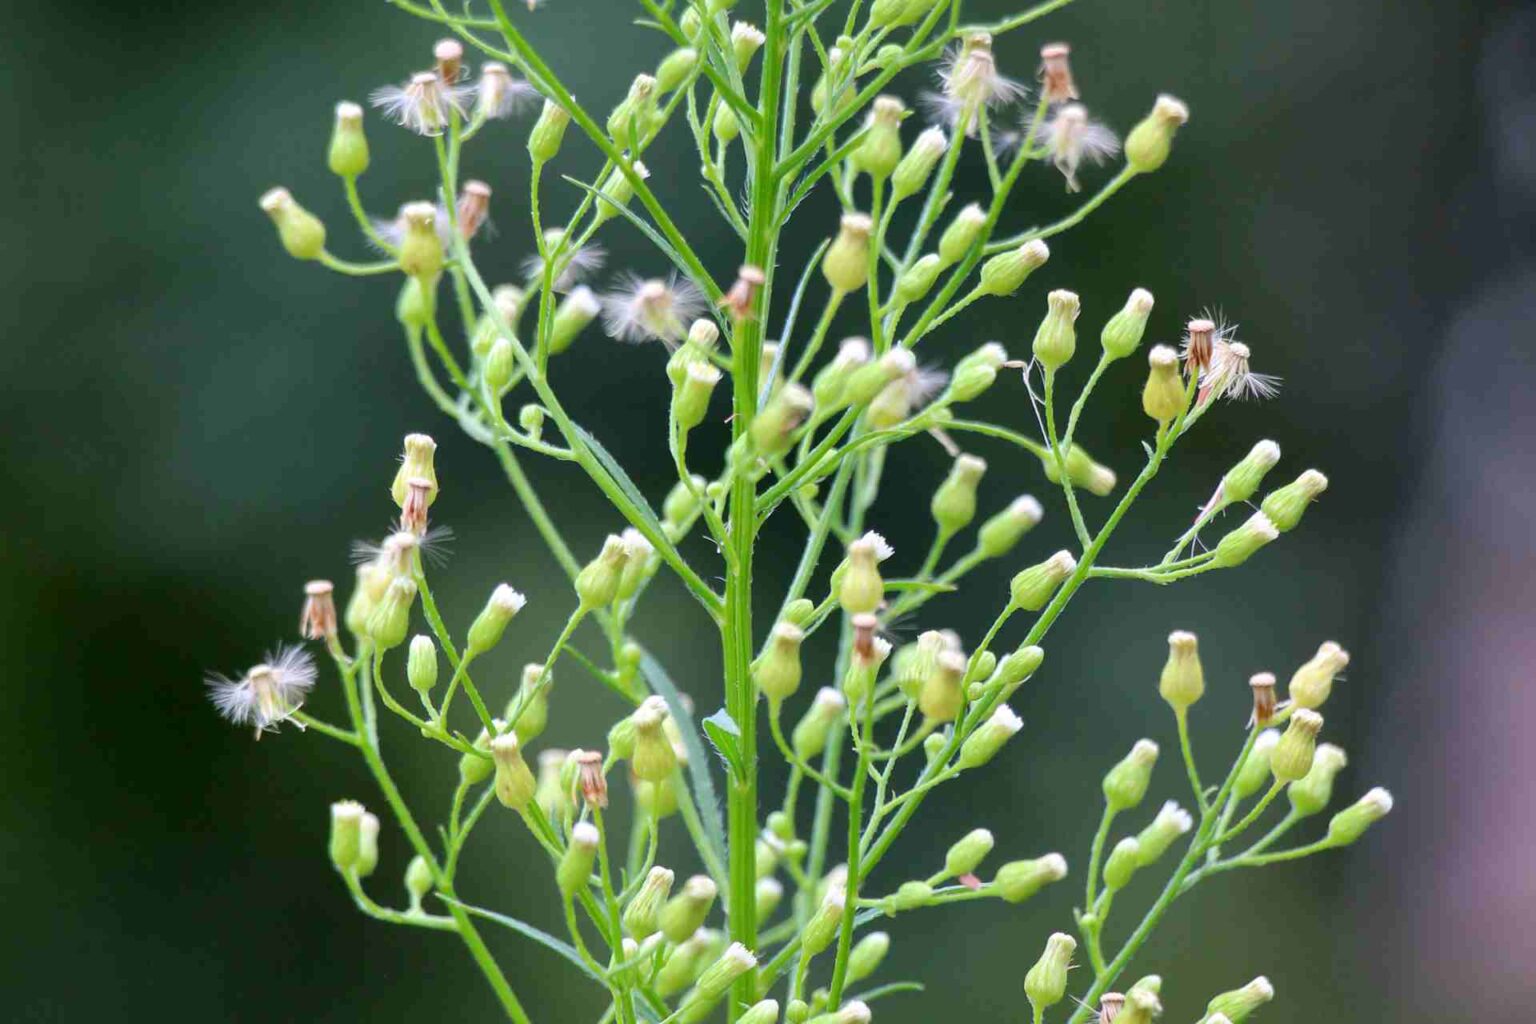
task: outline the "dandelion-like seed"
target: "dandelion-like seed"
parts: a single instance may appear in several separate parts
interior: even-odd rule
[[[1100,123],[1090,119],[1085,108],[1081,104],[1069,103],[1059,109],[1053,117],[1039,127],[1036,139],[1048,148],[1055,166],[1065,177],[1068,191],[1075,192],[1082,190],[1075,174],[1083,162],[1099,165],[1119,151],[1119,141],[1114,132]]]
[[[670,346],[678,343],[686,334],[687,324],[704,312],[706,305],[702,292],[692,283],[673,274],[664,279],[642,279],[637,275],[625,274],[620,288],[601,297],[605,329],[615,339],[632,342],[659,340]]]
[[[541,97],[536,88],[526,81],[512,75],[505,64],[497,62],[488,62],[482,65],[480,77],[474,88],[476,117],[480,119],[506,119],[528,109]]]
[[[1271,398],[1278,393],[1280,380],[1277,376],[1253,372],[1250,367],[1251,352],[1248,346],[1240,341],[1223,339],[1222,331],[1218,330],[1213,341],[1209,368],[1201,377],[1200,402],[1224,398],[1238,400],[1249,398],[1260,400]]]
[[[459,90],[439,77],[436,71],[416,73],[404,86],[386,86],[376,89],[370,96],[370,103],[398,124],[424,136],[440,135],[448,124],[453,112],[463,113],[463,98]]]
[[[552,260],[557,271],[552,287],[559,292],[569,291],[602,268],[606,260],[606,248],[596,244],[566,247],[564,229],[550,228],[543,233],[544,250]],[[521,268],[525,279],[533,286],[542,281],[545,268],[545,258],[535,252],[522,261]]]
[[[1039,71],[1043,98],[1049,104],[1063,103],[1079,98],[1070,65],[1070,46],[1065,43],[1052,43],[1042,47],[1040,53],[1042,62]]]
[[[234,679],[221,674],[210,674],[206,680],[210,699],[220,714],[236,726],[254,726],[257,738],[265,731],[271,731],[300,708],[307,693],[315,684],[316,672],[312,657],[300,647],[285,645],[268,654],[263,663],[253,667],[242,678]]]
[[[992,49],[992,38],[989,33],[979,32],[968,35],[958,48],[952,48],[945,57],[939,73],[942,94],[924,96],[924,103],[931,114],[952,128],[963,122],[967,136],[975,137],[984,108],[1004,105],[1022,98],[1027,92],[1022,84],[999,73]]]

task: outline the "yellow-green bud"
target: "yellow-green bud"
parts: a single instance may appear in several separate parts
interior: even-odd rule
[[[506,720],[510,722],[520,742],[526,745],[543,733],[547,726],[549,714],[549,699],[553,678],[552,672],[546,679],[543,664],[530,663],[524,666],[518,692],[509,700],[506,710]]]
[[[765,34],[752,24],[738,21],[732,24],[730,36],[732,51],[738,71],[744,72],[755,54],[765,42]]]
[[[949,877],[958,877],[973,873],[991,851],[995,843],[993,835],[988,829],[978,828],[968,833],[950,847],[946,854],[945,871]]]
[[[1069,552],[1062,549],[1041,563],[1023,569],[1012,578],[1010,589],[1012,603],[1016,608],[1027,611],[1039,611],[1047,605],[1059,587],[1077,568],[1077,559]]]
[[[407,664],[407,677],[409,685],[424,697],[430,694],[436,684],[438,677],[438,664],[436,647],[430,636],[418,635],[412,639],[409,649]]]
[[[486,388],[492,396],[498,399],[507,392],[512,382],[516,366],[516,358],[512,343],[509,338],[502,336],[495,339],[492,343],[485,359],[482,371],[482,378]]]
[[[296,259],[307,260],[317,259],[324,252],[326,233],[324,225],[319,219],[297,204],[287,189],[279,187],[268,191],[260,197],[259,205],[278,229],[280,240],[286,251]]]
[[[1065,449],[1064,458],[1068,479],[1076,486],[1081,487],[1098,496],[1105,496],[1112,492],[1116,483],[1116,476],[1112,470],[1096,462],[1081,445],[1074,444]],[[1053,483],[1061,482],[1054,459],[1047,450],[1041,457],[1046,476]]]
[[[672,1018],[675,1024],[697,1024],[706,1019],[713,1008],[724,996],[737,979],[757,966],[757,958],[740,943],[732,943],[719,958],[702,972],[693,988],[685,997]]]
[[[1233,1024],[1241,1024],[1257,1009],[1274,998],[1274,988],[1266,977],[1260,976],[1241,988],[1220,994],[1211,999],[1206,1010],[1206,1021],[1219,1014],[1224,1016]]]
[[[1323,724],[1322,716],[1311,710],[1302,708],[1292,714],[1288,727],[1275,746],[1270,757],[1271,774],[1278,783],[1290,783],[1304,778],[1311,769],[1315,754],[1316,738]]]
[[[977,489],[987,467],[985,460],[969,454],[962,454],[955,460],[947,477],[936,490],[930,504],[930,510],[941,535],[949,536],[965,528],[974,518],[976,510]]]
[[[1058,853],[1051,853],[1036,859],[1010,862],[1000,867],[994,877],[993,884],[999,896],[1007,902],[1016,904],[1024,902],[1046,885],[1064,878],[1067,873],[1067,861]]]
[[[1101,344],[1105,356],[1112,360],[1124,358],[1132,354],[1141,342],[1154,302],[1152,294],[1145,289],[1137,288],[1132,292],[1123,308],[1108,320],[1101,334]]]
[[[1261,509],[1270,519],[1278,531],[1285,532],[1294,528],[1300,521],[1308,505],[1320,495],[1328,486],[1327,476],[1316,470],[1310,469],[1301,474],[1296,480],[1266,495],[1261,504]]]
[[[553,100],[546,99],[539,116],[529,134],[527,141],[527,149],[534,164],[542,164],[554,158],[560,150],[566,128],[571,119],[568,111]]]
[[[536,780],[521,753],[518,739],[515,733],[504,733],[492,739],[490,745],[495,771],[494,791],[497,798],[505,807],[522,812],[532,800],[537,788]]]
[[[690,937],[705,921],[718,893],[717,885],[708,876],[696,875],[686,881],[681,891],[672,897],[661,909],[657,923],[663,935],[672,943],[681,943]]]
[[[1280,733],[1274,729],[1267,729],[1260,733],[1239,770],[1233,786],[1234,797],[1241,800],[1252,797],[1271,782],[1270,762],[1273,751],[1280,738]]]
[[[331,804],[331,822],[328,852],[333,866],[344,875],[355,867],[359,856],[360,826],[365,811],[362,805],[354,801],[344,800]]]
[[[782,454],[792,446],[796,433],[808,417],[814,406],[814,400],[810,391],[798,383],[788,383],[777,388],[754,419],[749,429],[749,436],[754,451],[766,457],[773,457]]]
[[[1172,800],[1163,805],[1158,814],[1136,837],[1138,845],[1138,867],[1148,867],[1162,857],[1175,841],[1188,832],[1193,824],[1192,816]]]
[[[564,749],[549,748],[539,752],[536,775],[537,785],[535,800],[547,818],[558,822],[566,819],[574,809],[571,798],[571,787],[566,784],[563,771],[570,753]]]
[[[1026,533],[1039,523],[1043,515],[1043,510],[1038,500],[1029,495],[1022,495],[1009,504],[1006,508],[986,520],[977,533],[977,551],[987,558],[996,558],[1008,553],[1015,547]]]
[[[866,133],[860,145],[851,155],[850,160],[853,166],[877,181],[882,181],[892,174],[902,157],[902,150],[899,125],[906,113],[906,108],[899,98],[892,96],[879,96],[874,101]]]
[[[409,629],[410,611],[417,594],[417,585],[411,578],[401,577],[391,581],[387,590],[368,618],[367,633],[379,651],[386,651],[403,644]]]
[[[656,78],[646,74],[639,74],[632,82],[625,99],[618,104],[609,115],[605,126],[608,135],[621,147],[633,147],[647,134],[655,108]]]
[[[809,1019],[805,1024],[869,1024],[872,1018],[871,1010],[864,1001],[854,1000],[841,1005],[833,1012],[820,1014]]]
[[[1124,152],[1128,166],[1139,174],[1158,170],[1167,160],[1175,132],[1188,121],[1189,113],[1186,105],[1172,96],[1160,95],[1151,113],[1131,130],[1125,139]]]
[[[599,301],[591,290],[585,286],[576,286],[558,304],[552,320],[549,347],[550,355],[557,355],[567,350],[585,328],[597,315],[601,308]]]
[[[994,256],[983,263],[976,291],[981,295],[996,296],[1013,295],[1033,271],[1043,265],[1049,259],[1049,249],[1043,241],[1032,240],[1014,249]]]
[[[1111,891],[1116,891],[1127,885],[1140,864],[1139,841],[1133,837],[1127,837],[1116,844],[1107,859],[1103,871],[1103,878],[1106,888]]]
[[[380,829],[380,820],[372,813],[364,812],[359,822],[358,831],[358,854],[354,869],[359,878],[366,878],[372,875],[377,866],[379,854],[377,841]]]
[[[1349,663],[1349,654],[1336,643],[1330,641],[1322,644],[1314,656],[1294,673],[1288,685],[1288,696],[1296,706],[1315,710],[1324,704],[1330,695],[1333,683],[1338,675]]]
[[[437,231],[437,208],[431,202],[419,201],[406,204],[400,211],[400,220],[404,229],[398,253],[399,267],[406,275],[432,281],[441,272],[445,259],[442,240]]]
[[[1026,974],[1024,985],[1026,995],[1038,1019],[1044,1010],[1061,1001],[1066,993],[1069,967],[1077,946],[1076,940],[1069,934],[1058,932],[1050,936],[1041,956]]]
[[[819,690],[814,700],[794,729],[791,738],[792,746],[797,757],[807,761],[821,754],[825,747],[832,728],[841,720],[847,709],[847,702],[842,693],[828,686]]]
[[[845,293],[857,291],[865,285],[869,272],[869,241],[873,223],[869,216],[861,213],[851,213],[842,216],[839,232],[823,257],[822,270],[827,281],[835,291]]]
[[[1158,744],[1148,739],[1141,739],[1136,742],[1130,752],[1105,775],[1102,786],[1107,806],[1117,812],[1131,809],[1139,805],[1146,793],[1159,752]]]
[[[396,299],[395,314],[398,322],[407,327],[423,328],[431,318],[432,306],[429,294],[424,290],[420,281],[415,278],[406,278]]]
[[[360,637],[366,636],[368,621],[387,589],[392,576],[387,568],[372,561],[357,566],[355,585],[344,614],[344,621],[349,631]]]
[[[613,602],[617,594],[624,569],[629,557],[629,548],[620,536],[609,534],[599,555],[580,570],[574,584],[583,608],[590,610],[605,607]]]
[[[536,439],[541,436],[546,416],[543,407],[529,403],[520,407],[518,411],[518,425],[523,432]]]
[[[419,908],[423,899],[431,890],[434,883],[431,869],[425,858],[418,854],[409,863],[404,876],[404,883],[412,907]]]
[[[710,398],[721,377],[721,371],[707,362],[693,362],[688,365],[681,383],[674,388],[673,409],[679,430],[686,433],[702,423],[707,414]]]
[[[892,202],[897,203],[921,191],[926,184],[939,160],[948,148],[949,142],[943,131],[937,128],[928,128],[920,134],[895,168],[891,180]]]
[[[1199,658],[1197,637],[1193,633],[1181,630],[1170,633],[1168,639],[1169,655],[1160,675],[1159,686],[1160,696],[1180,715],[1202,697],[1205,687],[1202,665]]]
[[[698,63],[698,52],[689,46],[675,50],[666,56],[658,65],[655,76],[656,86],[661,93],[670,92],[679,87],[692,74]]]
[[[637,809],[643,816],[659,821],[678,812],[679,799],[676,787],[671,778],[654,783],[632,778],[632,788]]]
[[[1080,308],[1079,298],[1075,293],[1061,288],[1048,294],[1048,310],[1037,330],[1031,347],[1036,358],[1047,371],[1053,371],[1072,359],[1075,349],[1075,330],[1074,323]]]
[[[754,661],[751,667],[752,680],[771,705],[777,705],[798,690],[802,674],[800,655],[800,645],[804,638],[803,630],[791,623],[781,622],[774,626],[764,650]]]
[[[670,893],[675,874],[667,868],[656,866],[650,870],[641,886],[624,910],[622,917],[622,925],[635,940],[644,940],[657,931],[662,908]],[[691,934],[694,929],[690,928],[683,935]]]
[[[848,405],[859,406],[872,401],[889,385],[910,373],[916,368],[916,357],[909,348],[894,348],[876,360],[859,367],[850,375],[845,393]]]
[[[634,726],[634,743],[630,758],[632,771],[637,778],[643,781],[657,783],[669,779],[677,767],[677,757],[671,741],[666,735],[664,724],[669,716],[664,698],[657,696],[647,697],[631,716]]]
[[[461,755],[458,768],[461,783],[467,786],[477,785],[490,777],[494,771],[494,761],[488,756],[490,747],[490,734],[482,728],[473,745],[476,753],[467,752]]]
[[[933,669],[924,677],[918,696],[918,707],[925,717],[934,722],[947,722],[955,720],[965,705],[965,693],[963,683],[967,665],[966,658],[957,651],[949,650],[939,655]]]
[[[947,394],[949,402],[963,402],[973,400],[992,386],[999,370],[1007,361],[1007,352],[1000,343],[988,342],[963,358],[956,365]]]
[[[1144,988],[1130,990],[1125,994],[1123,1007],[1114,1018],[1117,1024],[1152,1024],[1153,1020],[1163,1012],[1158,994]]]
[[[963,742],[958,761],[960,769],[969,770],[986,764],[999,752],[1004,744],[1023,727],[1022,720],[1004,703],[998,706],[989,717]]]
[[[1286,791],[1294,814],[1299,817],[1313,816],[1324,810],[1331,800],[1334,779],[1347,763],[1347,757],[1343,749],[1331,743],[1322,743],[1316,748],[1311,767],[1306,776],[1290,784]]]
[[[716,110],[712,126],[712,132],[715,138],[722,144],[728,145],[740,135],[740,125],[737,116],[731,107],[722,103]]]
[[[500,641],[509,622],[526,605],[526,597],[504,582],[497,586],[481,611],[471,625],[466,639],[465,656],[477,656],[490,650]]]
[[[598,199],[593,226],[600,225],[619,213],[618,207],[626,205],[633,198],[634,186],[620,167],[615,167],[604,181],[600,189],[605,198]],[[642,181],[649,177],[649,171],[641,161],[634,161],[631,165],[632,172]]]
[[[693,983],[710,955],[713,942],[712,934],[702,929],[676,946],[663,962],[652,982],[652,987],[665,999],[683,990]]]
[[[978,242],[986,225],[987,215],[978,204],[972,203],[961,209],[942,234],[936,250],[944,267],[961,261]]]
[[[811,390],[817,417],[822,418],[846,405],[845,396],[849,379],[855,371],[870,363],[870,349],[868,340],[860,337],[849,337],[840,344],[837,355],[822,368],[814,377]]]
[[[764,999],[750,1007],[738,1020],[738,1024],[776,1024],[779,1018],[779,1003],[772,999]]]
[[[587,886],[596,858],[601,839],[599,831],[591,822],[580,822],[572,828],[569,842],[556,868],[556,877],[560,892],[568,900],[583,891]]]
[[[1267,515],[1260,511],[1222,537],[1215,547],[1211,565],[1222,568],[1229,568],[1242,564],[1262,547],[1276,539],[1280,533]]]
[[[765,921],[770,918],[782,900],[784,890],[782,883],[771,877],[763,877],[758,880],[755,889],[755,900],[756,916],[759,921]]]
[[[662,509],[663,526],[667,528],[670,537],[681,536],[696,518],[701,509],[701,498],[707,482],[702,476],[695,474],[690,481],[680,481],[671,488],[663,502]]]
[[[1161,425],[1171,422],[1184,410],[1188,393],[1185,383],[1180,373],[1178,354],[1169,346],[1153,346],[1148,355],[1149,368],[1148,376],[1142,392],[1142,407],[1146,415]]]
[[[690,6],[683,11],[679,19],[679,28],[685,37],[691,40],[695,40],[703,26],[702,17],[697,8]]]
[[[838,590],[839,604],[847,614],[873,613],[883,603],[884,583],[878,564],[891,554],[891,549],[880,534],[870,532],[855,540],[848,546],[846,565]]]
[[[1043,649],[1032,644],[1020,647],[1002,659],[998,664],[987,685],[997,687],[1005,697],[1013,692],[1038,669],[1044,658]]]
[[[1138,979],[1126,993],[1128,997],[1132,994],[1138,992],[1144,992],[1160,997],[1162,981],[1161,975],[1152,974]]]
[[[1358,840],[1370,826],[1388,814],[1393,807],[1393,800],[1388,790],[1378,787],[1373,789],[1353,805],[1335,814],[1329,825],[1327,840],[1332,846],[1347,846]]]
[[[1278,444],[1270,440],[1262,440],[1256,444],[1245,457],[1224,475],[1218,494],[1219,507],[1249,500],[1257,490],[1266,474],[1277,464],[1281,453]]]
[[[849,955],[846,981],[852,985],[873,975],[883,961],[890,948],[890,938],[887,932],[876,931],[868,934],[853,946]]]
[[[944,265],[938,255],[930,253],[915,261],[895,282],[893,288],[893,296],[898,303],[909,304],[920,300],[929,293]]]
[[[814,957],[826,949],[837,939],[846,902],[846,892],[842,887],[833,885],[829,888],[802,930],[802,953]]]
[[[327,156],[329,169],[335,174],[344,178],[356,178],[365,172],[369,164],[369,148],[363,128],[363,109],[357,103],[341,102],[335,107],[335,120]]]

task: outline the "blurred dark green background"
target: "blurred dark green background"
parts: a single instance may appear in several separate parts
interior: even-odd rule
[[[323,855],[328,802],[344,794],[378,802],[360,768],[327,742],[290,731],[257,744],[219,721],[202,696],[205,669],[240,670],[293,630],[303,580],[348,577],[348,542],[384,532],[399,435],[425,429],[441,439],[439,519],[457,530],[453,560],[437,586],[451,622],[464,623],[496,580],[513,580],[532,600],[495,661],[502,688],[545,647],[569,608],[569,593],[486,453],[458,435],[419,395],[391,317],[394,282],[345,280],[285,258],[254,200],[277,182],[330,222],[336,251],[356,255],[339,190],[322,165],[332,105],[423,65],[435,33],[384,3],[14,5],[0,11],[0,178],[7,190],[0,261],[0,696],[0,1016],[12,1021],[494,1019],[494,1003],[452,939],[379,926],[356,915]],[[1316,463],[1333,484],[1303,528],[1238,572],[1158,591],[1135,584],[1089,587],[1050,637],[1048,669],[1014,702],[1028,724],[1009,756],[932,802],[898,858],[925,875],[953,836],[986,824],[1010,857],[1061,849],[1079,866],[1097,815],[1098,775],[1139,735],[1171,735],[1153,680],[1171,627],[1200,632],[1214,691],[1199,709],[1195,742],[1211,752],[1234,744],[1253,670],[1287,672],[1325,638],[1352,649],[1350,677],[1330,706],[1329,736],[1351,751],[1341,793],[1387,784],[1401,811],[1352,851],[1250,877],[1223,876],[1177,907],[1139,965],[1163,974],[1170,1020],[1194,1019],[1210,993],[1266,972],[1282,994],[1270,1021],[1469,1020],[1529,1008],[1532,907],[1529,722],[1533,402],[1530,342],[1536,114],[1531,12],[1495,2],[1079,3],[998,45],[1003,68],[1027,78],[1040,42],[1067,38],[1088,103],[1123,131],[1165,90],[1188,100],[1194,115],[1165,171],[1131,186],[1086,227],[1053,243],[1053,259],[1015,300],[990,302],[927,353],[946,362],[985,339],[1024,349],[1049,287],[1081,291],[1088,338],[1134,285],[1158,295],[1153,333],[1169,341],[1184,316],[1214,306],[1241,322],[1262,369],[1286,378],[1282,399],[1209,418],[1115,542],[1116,563],[1160,552],[1230,462],[1262,436],[1282,444],[1286,475]],[[1020,908],[980,903],[900,919],[886,978],[922,975],[930,989],[877,1005],[879,1021],[1021,1019],[1020,979],[1049,931],[1069,924],[1075,882]],[[590,332],[557,368],[567,401],[655,501],[667,488],[661,353],[611,343]],[[603,112],[662,51],[623,3],[561,0],[525,20],[579,99]],[[465,896],[553,926],[554,899],[527,837],[499,815],[474,840]],[[491,182],[500,236],[481,250],[490,277],[508,279],[526,251],[524,121],[490,131],[466,156],[465,173]],[[712,634],[678,585],[659,585],[637,628],[706,713],[720,702]],[[937,445],[913,442],[896,457],[874,520],[909,558],[927,543],[927,496],[947,465]],[[593,1020],[596,993],[541,950],[496,934],[496,947],[539,1022]],[[690,154],[676,134],[646,158],[717,277],[729,275],[740,253],[690,184]],[[1140,461],[1139,373],[1129,363],[1110,376],[1083,431],[1085,445],[1128,476]],[[431,190],[430,149],[369,115],[375,158],[363,192],[379,214]],[[618,525],[578,472],[538,465],[533,473],[580,553]],[[617,704],[567,672],[547,741],[595,745]],[[921,618],[977,639],[1011,570],[998,565]],[[988,509],[1025,490],[1054,497],[1029,460],[978,444],[993,465],[982,491]],[[453,760],[393,735],[416,799],[444,800]],[[1029,174],[1008,219],[1021,228],[1071,208],[1058,177]],[[784,514],[765,539],[764,605],[777,601],[798,535]],[[615,268],[662,269],[637,232],[619,222],[607,234]],[[1010,377],[982,403],[986,415],[1027,428],[1022,388]],[[793,225],[797,253],[832,230],[831,208],[808,203]],[[374,890],[392,900],[406,845],[388,832]],[[1069,537],[1054,513],[1024,551],[1051,552]],[[563,171],[590,171],[592,153],[571,132]],[[1167,763],[1155,798],[1179,795],[1181,779]],[[313,706],[333,715],[337,696],[326,681]],[[967,11],[978,20],[1008,12],[990,0]],[[960,199],[982,187],[969,163]]]

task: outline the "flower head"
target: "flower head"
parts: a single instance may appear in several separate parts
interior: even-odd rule
[[[691,282],[672,273],[665,279],[642,279],[638,275],[628,274],[622,278],[621,288],[602,297],[605,328],[610,335],[621,341],[660,340],[670,345],[678,343],[686,334],[688,324],[706,310],[703,293]]]
[[[210,699],[220,714],[233,724],[254,726],[258,738],[263,731],[271,730],[298,710],[316,678],[316,670],[311,656],[298,646],[281,646],[267,655],[264,662],[251,668],[243,677],[236,679],[220,674],[211,674],[206,679]]]
[[[1037,132],[1037,140],[1048,148],[1055,166],[1065,177],[1068,191],[1081,191],[1075,174],[1082,163],[1100,164],[1119,150],[1119,140],[1113,131],[1088,117],[1087,111],[1081,104],[1069,103],[1060,108],[1053,117],[1041,125]]]
[[[463,114],[466,90],[444,81],[434,70],[415,74],[404,85],[379,87],[370,94],[370,102],[393,121],[421,135],[432,136],[440,134],[446,127],[453,112]]]
[[[1277,376],[1252,372],[1250,365],[1251,352],[1247,345],[1232,338],[1228,328],[1225,338],[1219,329],[1213,342],[1209,366],[1201,379],[1201,402],[1209,398],[1241,399],[1245,398],[1264,399],[1273,397],[1279,391],[1279,380]]]
[[[527,109],[539,98],[538,90],[525,80],[512,76],[504,63],[488,62],[482,65],[480,77],[474,88],[476,117],[484,119],[506,119]]]
[[[1040,52],[1042,61],[1039,72],[1043,97],[1050,104],[1062,103],[1080,98],[1070,68],[1070,46],[1065,43],[1052,43],[1042,47]]]
[[[601,245],[593,244],[583,246],[565,247],[565,232],[559,228],[552,228],[544,232],[544,251],[550,254],[558,271],[553,282],[553,289],[561,292],[568,291],[602,268],[606,259],[606,250]],[[525,258],[520,266],[525,278],[533,286],[542,280],[546,260],[536,252]]]

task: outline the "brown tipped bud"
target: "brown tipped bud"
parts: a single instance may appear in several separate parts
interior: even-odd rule
[[[315,580],[305,584],[305,600],[301,614],[300,633],[306,639],[331,641],[337,636],[337,614],[334,599],[334,585],[328,580]]]
[[[426,532],[429,507],[436,488],[430,479],[415,476],[407,481],[406,501],[402,507],[400,522],[401,530],[420,536]]]
[[[1186,327],[1186,336],[1184,346],[1184,359],[1191,372],[1202,371],[1208,368],[1212,358],[1216,325],[1211,319],[1197,318],[1189,321]]]
[[[602,755],[596,751],[576,750],[570,756],[577,769],[577,783],[583,799],[588,806],[604,810],[608,805],[608,790],[606,780],[602,767]]]
[[[1112,1024],[1119,1015],[1125,1004],[1125,995],[1118,993],[1106,993],[1101,997],[1098,1018],[1098,1024]]]
[[[1048,105],[1079,99],[1079,94],[1074,82],[1070,65],[1070,46],[1065,43],[1052,43],[1042,47],[1040,53],[1042,61],[1039,74],[1042,85],[1042,98]]]
[[[766,281],[766,275],[761,268],[751,265],[743,265],[738,270],[738,277],[728,292],[721,298],[720,305],[727,310],[735,321],[749,320],[754,314],[754,308],[758,292]]]
[[[492,189],[483,181],[471,180],[464,183],[456,205],[456,215],[460,235],[467,240],[473,238],[487,219]]]
[[[879,624],[878,619],[873,613],[862,613],[853,616],[851,621],[855,632],[854,651],[860,659],[868,660],[874,656],[874,643]]]
[[[435,70],[438,76],[443,82],[451,85],[457,82],[463,73],[463,46],[456,39],[444,39],[437,42],[434,47]]]
[[[1253,710],[1249,725],[1266,726],[1271,723],[1275,715],[1277,706],[1276,687],[1276,677],[1273,673],[1264,672],[1253,675],[1250,679],[1253,701]]]

